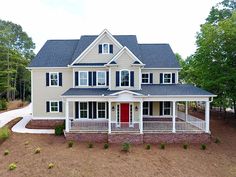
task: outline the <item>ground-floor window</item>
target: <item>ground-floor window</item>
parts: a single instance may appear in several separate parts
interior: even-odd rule
[[[104,102],[98,102],[98,118],[106,118],[106,103]]]
[[[86,102],[80,102],[80,118],[87,118],[88,116],[88,103]]]
[[[143,115],[149,115],[149,102],[143,102]]]
[[[117,126],[121,125],[120,124],[120,106],[121,105],[117,104],[116,109],[116,114]]]
[[[133,104],[130,104],[130,115],[129,113],[130,119],[130,125],[134,124],[133,123]]]
[[[171,102],[163,102],[163,115],[171,115]]]
[[[57,101],[51,101],[50,104],[50,112],[59,112],[59,102]]]

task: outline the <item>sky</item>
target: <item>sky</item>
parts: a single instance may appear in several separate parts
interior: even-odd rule
[[[184,58],[194,53],[196,49],[195,40],[196,34],[200,29],[200,24],[203,24],[209,13],[212,6],[219,2],[219,0],[0,0],[0,19],[9,21],[21,25],[23,29],[33,40],[36,44],[35,52],[37,53],[46,41],[50,39],[79,39],[81,35],[99,35],[105,28],[112,34],[136,34],[139,43],[169,43],[173,51],[178,53]]]

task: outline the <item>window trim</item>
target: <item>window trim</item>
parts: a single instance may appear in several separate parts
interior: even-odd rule
[[[147,105],[148,110],[148,114],[144,114],[144,110],[143,112],[143,116],[150,116],[150,103],[151,102],[147,101],[148,107]],[[143,107],[142,110],[144,107],[143,105]]]
[[[130,74],[130,70],[127,69],[123,69],[119,71],[120,78],[119,79],[120,85],[119,83],[120,87],[126,88],[129,88],[131,84],[130,85],[131,79]],[[129,75],[129,82],[128,86],[122,86],[121,83],[121,75],[122,71],[128,71]]]
[[[150,72],[142,72],[141,75],[141,80],[142,84],[150,84]],[[148,82],[146,83],[143,82],[143,79],[142,74],[148,74]]]
[[[50,100],[49,103],[50,110],[49,108],[50,113],[59,113],[59,101],[55,100]],[[52,107],[51,104],[52,102],[56,102],[57,104],[57,111],[52,111]]]
[[[49,72],[49,87],[59,87],[59,72]],[[51,85],[51,74],[56,74],[57,76],[57,85]]]
[[[172,84],[172,73],[170,72],[163,72],[163,77],[162,75],[163,83],[164,84]],[[165,79],[164,75],[166,74],[170,74],[170,83],[165,83],[165,80],[164,77]]]
[[[102,47],[102,54],[110,54],[110,43],[101,43]],[[107,44],[108,46],[108,53],[104,53],[104,49],[103,45],[104,45]],[[112,43],[111,45],[113,45]]]
[[[171,102],[167,101],[163,101],[162,112],[163,116],[170,116],[172,111],[172,109]],[[165,108],[169,108],[170,110],[170,114],[165,114],[165,110],[164,112]],[[165,107],[165,102],[169,102],[170,103],[170,107]]]
[[[106,73],[108,71],[96,71],[96,86],[101,87],[103,87],[107,85],[107,81],[106,83],[107,78]],[[103,85],[98,85],[98,73],[101,72],[105,74],[105,84]]]
[[[88,86],[88,82],[89,78],[88,79],[89,75],[88,77],[88,71],[79,71],[78,75],[79,73],[78,80],[79,80],[78,83],[79,86]],[[87,80],[86,85],[81,85],[80,80],[80,73],[84,73],[83,72],[87,74]]]
[[[88,106],[89,106],[88,102],[84,101],[80,101],[82,102],[79,102],[79,112],[78,119],[84,120],[89,119],[89,111]],[[87,110],[86,108],[87,113],[87,117],[85,118],[81,118],[80,114],[81,112],[81,108],[80,103],[86,103],[87,105]]]
[[[107,119],[107,114],[106,116],[107,111],[107,107],[106,104],[107,106],[106,102],[102,101],[98,101],[95,103],[97,103],[96,107],[97,105],[97,111],[96,115],[97,113],[97,118],[95,118],[99,120],[103,119]],[[103,118],[99,118],[98,115],[99,110],[98,107],[98,103],[104,103],[105,105],[105,117]]]

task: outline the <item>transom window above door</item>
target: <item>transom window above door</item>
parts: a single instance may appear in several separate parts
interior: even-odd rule
[[[102,43],[104,44],[99,44],[98,47],[99,47],[98,50],[99,54],[112,54],[113,52],[113,45],[108,43]]]

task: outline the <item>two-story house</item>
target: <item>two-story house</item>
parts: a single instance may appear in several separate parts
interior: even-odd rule
[[[191,85],[183,84],[178,84],[178,74],[181,69],[177,61],[173,52],[168,44],[139,44],[135,35],[113,35],[105,29],[100,35],[83,35],[80,39],[74,40],[48,40],[32,61],[29,67],[31,71],[32,85],[32,97],[33,109],[32,120],[41,122],[48,120],[54,121],[65,120],[65,136],[83,141],[101,141],[118,142],[129,141],[134,143],[147,142],[153,143],[158,142],[200,141],[208,139],[210,133],[209,126],[209,105],[212,99],[215,95]],[[205,120],[194,117],[188,114],[188,101],[201,101],[205,102]],[[185,103],[185,111],[179,111],[177,107],[178,103]]]

